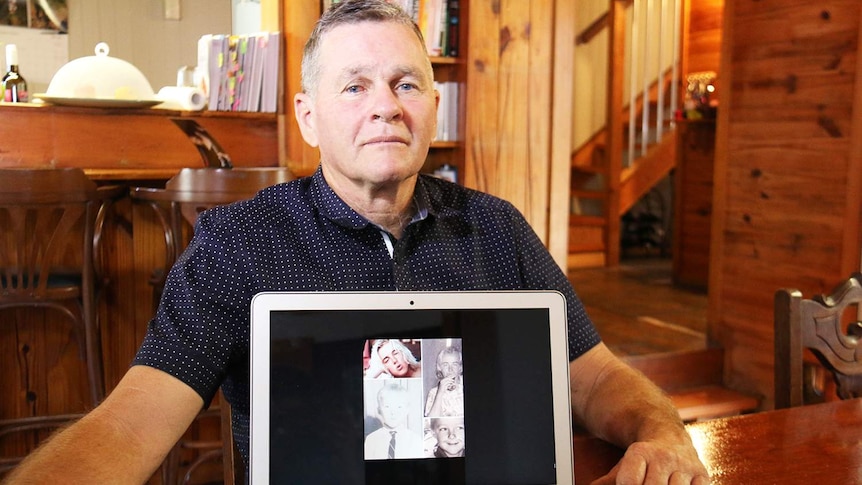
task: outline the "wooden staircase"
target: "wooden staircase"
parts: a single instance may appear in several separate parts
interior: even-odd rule
[[[670,173],[676,162],[676,147],[675,132],[669,123],[662,139],[648,145],[645,155],[636,158],[633,165],[614,171],[609,166],[607,148],[604,143],[605,131],[601,132],[572,155],[571,182],[571,200],[569,232],[569,268],[614,265],[619,262],[618,256],[609,256],[609,245],[615,241],[619,246],[619,237],[611,238],[613,232],[619,235],[619,220],[628,211],[646,194]],[[611,185],[611,177],[619,178]]]
[[[755,411],[760,405],[759,398],[727,388],[723,384],[723,368],[724,354],[723,349],[713,348],[703,350],[632,356],[624,358],[627,363],[644,374],[667,393],[677,408],[683,421],[689,422],[735,415]]]
[[[632,91],[636,88],[630,79],[624,79],[627,68],[622,62],[627,56],[627,38],[633,36],[626,21],[627,9],[638,3],[625,0],[613,0],[609,12],[577,38],[579,42],[588,42],[600,29],[609,28],[607,114],[605,126],[572,154],[571,160],[568,268],[607,266],[617,266],[620,258],[621,217],[671,172],[676,162],[676,143],[672,119],[676,101],[674,85],[679,83],[675,69],[659,65],[655,78],[638,96],[631,96],[627,103],[623,101],[623,84],[628,80]]]

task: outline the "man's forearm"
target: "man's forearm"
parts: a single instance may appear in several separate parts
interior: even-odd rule
[[[573,410],[593,434],[625,448],[626,452],[616,466],[596,483],[668,484],[707,485],[710,480],[708,471],[701,461],[689,435],[669,398],[647,378],[615,357],[602,343],[571,363],[572,395]]]
[[[161,371],[145,366],[133,366],[103,403],[78,422],[52,437],[21,464],[9,478],[9,483],[113,483],[142,483],[149,479],[200,410],[203,402],[197,393],[179,380]]]
[[[670,400],[658,387],[637,371],[621,365],[612,369],[597,383],[587,401],[584,418],[589,430],[599,437],[624,447],[638,441],[644,441],[670,439],[688,441],[690,440],[677,411]]]
[[[115,420],[107,419],[97,410],[76,423],[54,435],[22,462],[10,475],[5,483],[12,484],[79,483],[144,483],[155,472],[164,457],[147,455],[141,447],[135,445],[137,440]]]
[[[572,381],[572,403],[576,416],[591,433],[615,444],[625,447],[636,441],[673,438],[689,442],[689,437],[672,403],[665,394],[642,374],[625,364],[612,354],[602,343],[572,363],[570,370]]]

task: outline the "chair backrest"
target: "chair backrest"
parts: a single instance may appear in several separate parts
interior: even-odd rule
[[[194,226],[199,214],[205,210],[219,205],[223,205],[253,197],[257,192],[267,187],[295,179],[289,169],[285,167],[225,168],[184,168],[176,175],[167,181],[163,189],[140,187],[132,189],[132,197],[149,202],[159,215],[160,221],[164,226],[166,249],[165,267],[156,271],[150,281],[157,288],[156,299],[160,298],[160,289],[169,270],[186,246],[186,225]]]
[[[253,168],[184,168],[166,183],[165,190],[172,193],[174,202],[179,205],[181,214],[190,224],[194,224],[199,213],[213,206],[226,204],[252,197],[261,189],[295,178],[287,167],[257,167]]]
[[[860,320],[860,304],[862,300],[862,274],[855,273],[832,291],[829,295],[817,295],[810,299],[804,299],[800,291],[793,289],[781,289],[775,293],[774,303],[775,345],[775,408],[781,408],[804,405],[803,386],[804,349],[808,349],[833,376],[838,398],[845,399],[862,396],[862,346],[858,340],[862,335],[862,324]]]
[[[47,298],[49,278],[55,271],[77,273],[87,282],[92,281],[94,231],[101,200],[95,183],[88,179],[81,169],[0,169],[0,293],[6,302],[19,299]]]
[[[229,403],[221,392],[220,395],[221,428],[222,444],[223,476],[224,485],[231,485],[244,482],[245,472],[243,461],[239,455],[233,436],[232,425],[232,409]]]

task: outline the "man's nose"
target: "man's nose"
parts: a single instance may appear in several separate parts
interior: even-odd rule
[[[386,86],[374,90],[373,103],[373,120],[380,120],[388,122],[397,119],[402,113],[402,109],[401,102],[396,93],[390,87]]]

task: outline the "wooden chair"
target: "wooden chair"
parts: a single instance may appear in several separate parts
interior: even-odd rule
[[[105,212],[111,200],[123,194],[121,187],[99,187],[78,168],[62,169],[0,169],[0,310],[27,307],[43,307],[59,311],[72,323],[81,359],[85,362],[90,405],[96,407],[105,396],[105,389],[99,324],[96,310],[99,287],[104,283],[100,280],[98,249]],[[0,420],[0,437],[18,433],[38,432],[56,428],[80,416],[80,414],[33,416]],[[0,471],[12,469],[23,457],[8,457],[0,460]]]
[[[154,288],[154,297],[157,304],[169,270],[187,245],[188,236],[200,213],[209,208],[253,197],[259,190],[295,178],[286,167],[263,167],[259,168],[185,168],[167,182],[164,189],[142,187],[132,188],[132,197],[147,202],[156,212],[158,218],[164,229],[166,253],[164,266],[154,271],[150,281]],[[167,483],[189,483],[192,479],[191,474],[205,462],[222,458],[225,477],[234,467],[232,451],[229,456],[223,452],[225,447],[232,449],[233,443],[227,404],[220,392],[218,402],[199,415],[198,420],[221,420],[221,440],[182,439],[168,456],[162,469],[163,481]],[[180,459],[185,450],[194,450],[195,457],[186,466]],[[179,476],[179,468],[185,468],[184,477]],[[226,410],[229,418],[224,418]]]
[[[223,476],[224,485],[233,485],[236,483],[244,483],[245,479],[245,469],[243,461],[239,456],[238,450],[233,439],[232,426],[232,415],[231,406],[226,400],[222,399],[221,411],[222,453],[223,466],[224,478]]]
[[[823,367],[832,374],[838,399],[847,399],[862,396],[862,347],[859,342],[862,332],[859,305],[862,301],[862,274],[856,273],[836,287],[829,295],[817,295],[810,299],[804,299],[800,291],[793,289],[781,289],[776,292],[774,300],[775,347],[775,408],[783,408],[804,405],[805,366],[804,349],[809,349]]]
[[[186,246],[189,229],[194,226],[198,216],[202,211],[215,206],[222,205],[253,197],[259,190],[275,184],[292,180],[294,177],[286,167],[262,167],[258,168],[185,168],[167,182],[164,188],[136,187],[131,190],[131,197],[146,202],[155,210],[160,223],[164,227],[165,247],[165,264],[153,272],[150,281],[156,291],[154,297],[157,305],[168,272]]]

